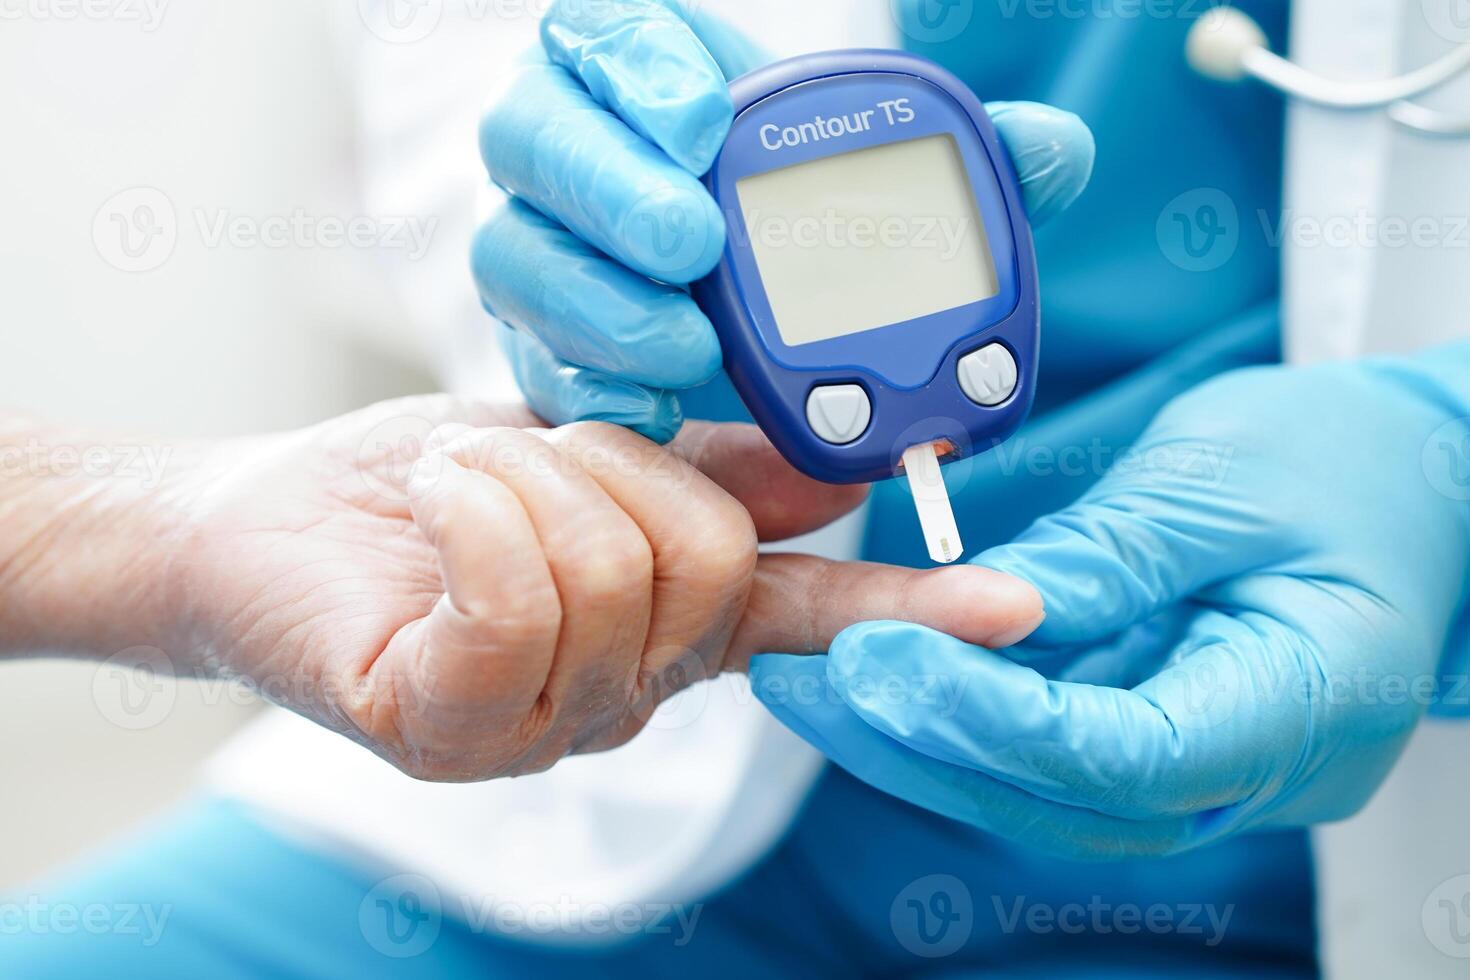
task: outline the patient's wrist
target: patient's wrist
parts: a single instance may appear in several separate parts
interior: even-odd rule
[[[101,436],[10,418],[0,420],[0,657],[45,654],[104,657],[135,647],[171,647],[181,635],[171,565],[175,543],[183,537],[191,470],[200,450],[189,443]]]

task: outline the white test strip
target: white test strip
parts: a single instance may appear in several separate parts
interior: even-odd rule
[[[949,496],[943,477],[935,443],[927,443],[909,448],[903,455],[903,462],[930,557],[936,562],[946,564],[956,561],[964,552]]]

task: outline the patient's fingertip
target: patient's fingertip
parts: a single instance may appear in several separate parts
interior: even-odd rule
[[[952,635],[967,642],[994,649],[1014,645],[1033,633],[1045,618],[1044,600],[1036,588],[1024,580],[980,566],[961,565],[929,570],[920,574],[911,594],[919,623]]]

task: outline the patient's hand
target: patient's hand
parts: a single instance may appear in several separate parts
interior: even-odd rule
[[[818,485],[788,467],[753,426],[693,426],[667,450],[621,428],[591,422],[547,431],[521,409],[475,405],[438,397],[391,402],[290,435],[227,442],[204,450],[169,485],[178,526],[156,541],[171,554],[160,573],[166,598],[149,609],[169,621],[169,655],[253,680],[268,696],[368,746],[411,775],[444,782],[541,771],[569,753],[613,747],[637,733],[657,703],[680,688],[725,670],[741,670],[757,652],[821,652],[843,627],[868,619],[913,620],[981,644],[1005,645],[1029,631],[1040,619],[1040,601],[1029,586],[977,567],[922,572],[793,556],[757,556],[757,539],[779,539],[822,526],[859,504],[863,490]]]

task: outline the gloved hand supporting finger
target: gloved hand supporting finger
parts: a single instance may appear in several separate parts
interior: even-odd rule
[[[560,360],[534,337],[501,326],[503,344],[518,385],[534,410],[554,426],[579,421],[604,421],[627,427],[658,443],[666,443],[675,437],[683,423],[682,411],[676,396],[668,391],[645,386]]]

